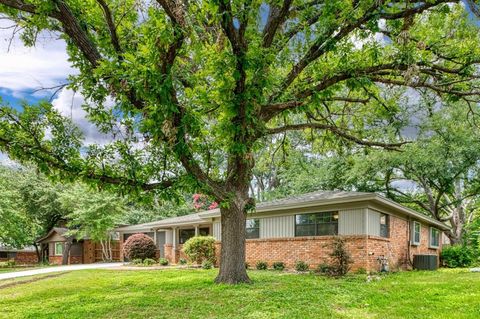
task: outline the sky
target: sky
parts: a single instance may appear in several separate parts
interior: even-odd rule
[[[3,101],[16,108],[20,108],[22,102],[35,103],[43,99],[50,99],[55,89],[46,89],[67,83],[67,76],[78,73],[76,69],[72,68],[65,50],[65,42],[53,34],[45,33],[40,34],[37,44],[33,47],[26,47],[17,34],[10,42],[13,31],[10,27],[12,22],[0,19],[0,96]],[[85,117],[86,113],[80,106],[86,102],[83,97],[69,89],[63,87],[53,98],[52,103],[62,114],[71,118],[80,128],[84,134],[86,145],[96,142],[102,143],[107,141],[107,137],[98,132],[95,126],[87,121]],[[0,152],[0,164],[13,165],[6,155]]]

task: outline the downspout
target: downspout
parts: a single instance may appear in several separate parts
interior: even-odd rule
[[[412,223],[411,218],[412,217],[408,216],[407,223],[408,224],[407,227],[407,261],[409,266],[412,266],[413,264],[411,258],[411,253],[410,249],[411,245],[411,225]]]

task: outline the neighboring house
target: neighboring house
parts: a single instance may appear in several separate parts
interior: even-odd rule
[[[49,264],[62,264],[63,254],[67,240],[67,236],[68,228],[54,227],[48,232],[49,233],[37,241],[41,246],[42,255],[44,260],[48,260]],[[88,239],[78,240],[74,238],[73,239],[68,260],[68,264],[85,264],[97,262],[102,260],[101,253],[101,247],[97,244]],[[118,240],[112,242],[112,251],[114,260],[119,260],[120,256],[119,251],[119,244]]]
[[[21,249],[10,248],[4,245],[0,244],[0,262],[8,261],[10,260],[14,260],[16,264],[34,264],[38,262],[38,259],[35,247],[33,246],[27,246]]]
[[[257,261],[273,262],[282,260],[291,269],[298,260],[308,262],[312,268],[329,261],[332,241],[336,235],[346,238],[346,246],[353,258],[352,270],[363,268],[369,271],[380,270],[379,258],[387,258],[391,269],[405,268],[410,267],[414,254],[430,254],[438,256],[441,249],[441,235],[448,227],[444,224],[374,193],[328,191],[310,193],[290,198],[261,203],[257,204],[256,211],[247,216],[246,262],[253,266]],[[182,244],[194,235],[213,235],[217,240],[217,255],[220,251],[221,239],[220,209],[215,209],[189,215],[170,218],[154,222],[117,228],[120,235],[121,244],[132,234],[142,232],[153,238],[158,248],[159,255],[166,258],[172,263],[177,263],[183,257]]]

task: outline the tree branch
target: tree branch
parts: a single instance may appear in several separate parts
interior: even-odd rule
[[[290,7],[293,1],[294,0],[284,0],[283,4],[281,8],[273,4],[270,5],[270,12],[267,21],[266,25],[263,32],[263,47],[266,48],[270,47],[272,45],[275,34],[280,26],[283,24],[288,16]]]
[[[391,150],[398,150],[403,145],[410,143],[411,142],[387,143],[371,141],[367,141],[357,137],[344,130],[343,130],[336,126],[332,125],[317,123],[303,123],[301,124],[297,124],[287,125],[279,127],[267,129],[266,134],[276,134],[288,131],[311,129],[324,130],[329,131],[334,134],[345,139],[353,142],[360,145],[374,147],[379,147]]]
[[[112,45],[119,56],[120,60],[121,59],[123,58],[119,55],[123,52],[122,51],[119,40],[117,34],[116,27],[114,23],[112,14],[110,9],[105,1],[106,0],[97,0],[97,1],[102,8],[107,25],[110,33],[111,41]]]

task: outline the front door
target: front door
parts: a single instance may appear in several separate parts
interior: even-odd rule
[[[164,246],[166,242],[166,232],[164,231],[159,231],[157,234],[157,241],[156,245],[160,252],[160,258],[164,258],[165,256],[165,250]]]

